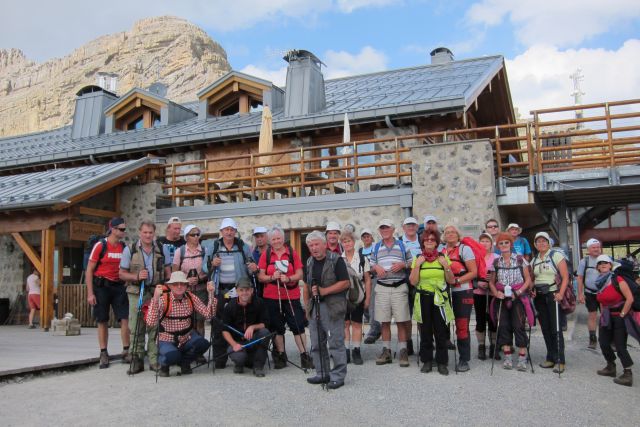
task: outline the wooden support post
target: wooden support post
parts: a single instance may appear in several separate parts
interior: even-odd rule
[[[45,331],[49,330],[53,317],[54,265],[55,235],[55,228],[49,228],[42,231],[42,243],[41,247],[42,255],[41,254],[43,272],[41,282],[41,311],[40,315],[41,321],[41,326]]]
[[[42,260],[36,250],[24,239],[20,233],[16,232],[11,234],[12,235],[20,247],[29,259],[34,266],[39,272],[41,277],[43,276],[43,267]]]

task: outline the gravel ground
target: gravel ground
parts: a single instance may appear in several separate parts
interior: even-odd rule
[[[601,354],[586,349],[587,331],[582,317],[567,348],[568,369],[562,377],[537,367],[543,356],[544,346],[541,337],[534,336],[532,346],[535,374],[503,370],[500,363],[496,362],[494,375],[490,377],[490,361],[471,360],[471,372],[443,377],[436,373],[421,374],[412,356],[410,368],[400,368],[395,361],[392,365],[375,366],[374,357],[381,347],[379,343],[363,346],[364,366],[349,365],[346,384],[342,389],[327,392],[306,383],[306,375],[294,367],[268,371],[266,378],[260,379],[249,373],[237,375],[228,367],[213,374],[203,366],[194,371],[193,375],[181,377],[159,378],[156,385],[154,373],[147,371],[132,378],[125,375],[127,366],[117,363],[105,370],[94,368],[0,384],[0,412],[3,425],[230,425],[394,425],[541,425],[637,425],[640,418],[640,372],[632,389],[615,385],[610,378],[598,377],[594,372],[605,364]],[[288,353],[298,362],[292,341],[288,339]],[[638,346],[636,342],[630,353],[635,360],[640,360]],[[475,342],[471,354],[475,358]]]

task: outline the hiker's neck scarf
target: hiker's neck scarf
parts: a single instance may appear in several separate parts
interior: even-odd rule
[[[423,252],[423,256],[425,257],[426,261],[431,262],[435,261],[437,259],[438,255],[437,249],[430,250],[424,249]]]

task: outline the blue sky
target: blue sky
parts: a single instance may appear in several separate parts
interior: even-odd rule
[[[232,67],[283,84],[285,65],[281,58],[283,52],[292,48],[310,49],[328,65],[324,72],[327,78],[426,64],[430,50],[439,46],[449,46],[457,59],[498,54],[505,55],[514,104],[525,116],[530,109],[571,104],[572,83],[568,76],[578,67],[582,68],[584,103],[640,97],[640,3],[636,0],[552,0],[525,1],[521,0],[251,0],[196,0],[179,2],[168,0],[109,1],[69,0],[58,2],[43,0],[9,1],[5,2],[0,24],[0,48],[21,48],[28,57],[40,62],[67,55],[75,48],[103,34],[129,30],[135,21],[145,17],[168,14],[182,17],[201,27],[225,48]]]

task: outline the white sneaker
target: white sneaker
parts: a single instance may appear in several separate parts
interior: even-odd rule
[[[503,368],[506,370],[510,370],[513,368],[513,364],[512,359],[510,355],[505,355],[505,357],[503,363]]]

